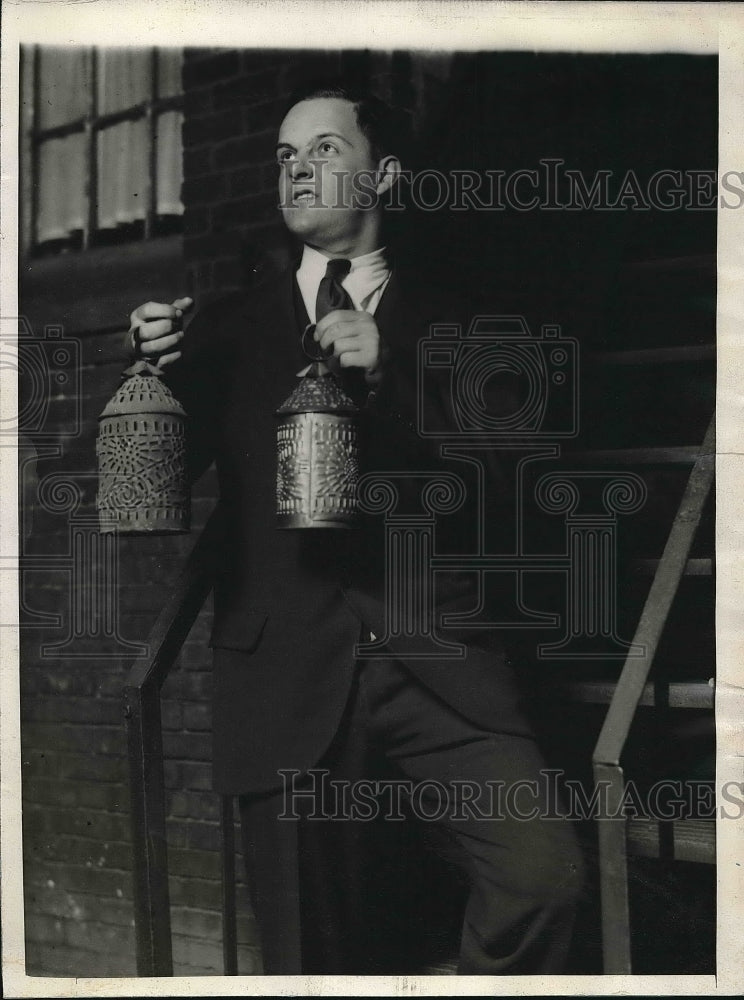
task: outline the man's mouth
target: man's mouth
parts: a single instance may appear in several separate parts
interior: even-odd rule
[[[315,201],[315,194],[314,190],[307,188],[304,188],[293,191],[292,196],[293,203],[306,204]]]

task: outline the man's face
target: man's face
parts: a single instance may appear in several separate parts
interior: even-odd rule
[[[313,98],[296,104],[288,113],[280,128],[277,147],[277,160],[280,168],[279,185],[280,205],[286,226],[304,242],[320,249],[335,252],[348,240],[351,244],[364,225],[365,216],[374,211],[376,167],[368,139],[359,128],[353,103],[337,98]]]

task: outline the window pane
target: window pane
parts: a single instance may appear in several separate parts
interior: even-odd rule
[[[88,110],[90,95],[90,50],[76,47],[41,47],[40,52],[39,93],[39,128],[49,128],[75,120],[84,116]]]
[[[183,118],[181,111],[164,112],[158,119],[157,132],[157,205],[156,210],[158,215],[180,215],[184,212],[181,200],[181,185],[183,175],[181,129]]]
[[[85,138],[83,133],[76,133],[61,139],[50,139],[41,144],[39,152],[40,185],[38,209],[38,242],[67,238],[73,230],[83,230],[84,212],[85,156]]]
[[[182,63],[182,50],[176,49],[159,49],[158,54],[159,78],[158,97],[170,97],[181,93],[182,89],[181,71]]]
[[[106,229],[144,219],[147,211],[148,177],[147,127],[144,119],[132,122],[123,122],[100,132],[98,138],[98,227]]]
[[[151,95],[151,49],[100,49],[98,69],[98,114],[105,114],[131,107],[149,99]]]

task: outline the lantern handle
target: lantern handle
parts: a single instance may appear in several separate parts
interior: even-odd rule
[[[313,323],[309,323],[304,330],[301,339],[301,347],[303,352],[308,359],[314,362],[321,362],[325,361],[333,355],[333,349],[323,349],[318,346],[319,353],[312,353],[306,343],[306,339],[309,333],[313,334],[317,325]]]
[[[122,372],[123,377],[127,378],[134,375],[141,374],[147,374],[159,376],[163,374],[163,370],[157,363],[153,363],[140,358]]]

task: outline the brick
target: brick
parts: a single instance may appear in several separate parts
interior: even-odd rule
[[[167,831],[168,843],[175,848],[205,851],[220,851],[220,841],[219,830],[216,824],[196,821],[188,821],[172,819],[167,823]]]
[[[84,725],[69,726],[44,723],[27,723],[25,737],[38,747],[48,747],[54,752],[82,751],[88,754],[110,755],[126,753],[124,727]]]
[[[222,173],[213,173],[185,180],[182,186],[182,199],[185,204],[190,206],[199,205],[208,205],[220,202],[229,196],[227,177]]]
[[[195,671],[186,675],[182,675],[179,679],[179,689],[183,700],[203,702],[210,698],[212,689],[212,677],[210,672]]]
[[[193,88],[206,85],[228,77],[237,75],[240,68],[239,53],[235,50],[228,50],[217,54],[206,56],[200,59],[192,59],[185,62],[183,72],[184,91],[188,94]]]
[[[47,755],[41,749],[31,748],[26,745],[22,751],[23,776],[89,781],[121,783],[127,774],[127,762],[123,755],[119,758],[72,754],[55,751]],[[29,736],[24,735],[26,742]]]
[[[170,700],[162,701],[161,710],[161,722],[163,730],[180,731],[183,727],[183,710],[181,704]]]
[[[234,171],[227,175],[228,194],[230,198],[238,198],[259,193],[264,189],[265,167],[259,164],[253,164]]]
[[[172,912],[172,933],[176,935],[216,941],[221,945],[222,935],[222,922],[220,913],[203,910],[199,911],[186,909],[179,909]]]
[[[171,877],[169,879],[169,892],[172,906],[198,906],[218,910],[221,906],[221,885],[216,876],[211,880],[186,877]]]
[[[132,850],[130,844],[103,841],[97,838],[93,840],[80,837],[62,836],[48,836],[44,838],[39,832],[34,835],[27,835],[24,856],[30,862],[42,861],[81,865],[87,868],[126,870],[130,869],[132,864]]]
[[[52,836],[67,834],[86,837],[102,842],[107,841],[117,841],[128,843],[130,835],[130,825],[128,817],[121,814],[76,809],[72,810],[55,809],[50,807],[27,804],[24,814],[24,820],[41,834]]]
[[[28,942],[26,952],[26,975],[55,975],[63,977],[131,977],[136,975],[136,963],[134,954],[122,955],[104,954],[66,947],[52,949],[34,942]]]
[[[224,108],[234,106],[247,106],[262,105],[276,99],[282,93],[281,76],[273,69],[262,70],[245,73],[228,81],[216,83],[212,90],[213,99],[215,108]]]
[[[107,898],[132,899],[131,874],[128,872],[117,872],[106,869],[90,868],[68,864],[37,862],[25,868],[25,883],[29,890],[37,890],[37,898],[41,898],[43,890],[59,888],[72,893],[79,892],[102,896]]]
[[[183,706],[183,722],[185,730],[196,731],[211,731],[211,706],[204,704],[188,704]]]
[[[269,100],[262,103],[253,103],[243,108],[242,130],[247,134],[260,132],[264,130],[272,131],[276,136],[278,132],[283,119],[288,110],[286,97],[275,100]]]
[[[47,945],[59,946],[65,944],[65,922],[58,918],[37,913],[28,915],[25,922],[25,928],[27,939]]]
[[[129,788],[123,784],[75,782],[62,780],[55,778],[35,778],[24,775],[23,784],[23,800],[31,804],[81,807],[118,813],[129,814]]]
[[[133,954],[135,949],[134,927],[113,926],[97,922],[85,922],[65,921],[64,927],[66,944],[73,948],[78,948],[96,952],[103,952],[108,954],[129,955]]]
[[[239,167],[245,165],[272,161],[274,157],[274,150],[276,142],[276,129],[271,129],[261,132],[228,140],[215,148],[213,155],[214,166],[218,169]]]
[[[186,119],[183,128],[183,146],[187,149],[204,145],[212,144],[242,136],[244,127],[242,110],[238,108],[229,108],[224,110]]]
[[[165,732],[163,738],[164,754],[168,757],[192,761],[211,761],[212,740],[211,735],[192,733],[186,734],[171,732]]]
[[[192,790],[173,792],[173,797],[170,801],[170,812],[175,817],[207,821],[215,824],[219,819],[220,808],[218,794],[211,792],[196,792]]]
[[[77,920],[89,920],[96,919],[103,923],[121,926],[134,926],[134,913],[132,901],[128,900],[107,898],[78,892],[71,892],[57,888],[51,889],[45,887],[43,891],[34,890],[26,893],[26,913],[38,912],[51,916]]]
[[[215,105],[214,98],[214,86],[207,85],[203,87],[189,89],[184,95],[184,118],[187,119],[194,115],[201,115],[212,111]]]
[[[239,252],[239,235],[234,232],[217,233],[213,232],[208,235],[187,240],[186,245],[188,258],[194,260],[208,260],[212,258],[225,255],[229,256]]]
[[[91,722],[114,725],[119,724],[123,717],[123,707],[121,699],[60,697],[53,701],[25,701],[23,716],[25,720],[39,722]]]
[[[201,207],[197,208],[191,206],[187,204],[184,216],[184,235],[186,238],[204,235],[209,232],[211,225],[211,214],[208,208]]]
[[[183,937],[179,935],[173,935],[173,955],[174,965],[181,966],[185,969],[192,967],[205,970],[203,974],[221,974],[223,966],[222,949],[221,942],[208,943],[199,941],[189,937]]]
[[[253,224],[272,219],[277,215],[277,194],[262,193],[257,195],[250,196],[224,203],[213,210],[213,218],[215,227],[235,228],[240,226]]]
[[[177,825],[173,822],[168,824],[169,842],[169,870],[170,876],[175,878],[180,877],[201,880],[219,880],[221,876],[220,859],[218,847],[218,839],[213,837],[214,843],[210,844],[210,849],[197,849],[191,846],[183,847],[174,842],[170,835],[172,827]],[[193,905],[209,908],[206,903],[197,902]],[[180,824],[184,826],[189,824]]]
[[[175,785],[168,780],[169,767],[170,762],[166,761],[166,786],[202,791],[212,791],[212,777],[210,764],[197,762],[186,761],[178,763],[177,781]]]
[[[287,64],[286,53],[282,51],[267,49],[241,49],[240,54],[240,66],[242,74],[263,73],[270,73],[283,87],[283,71]]]

